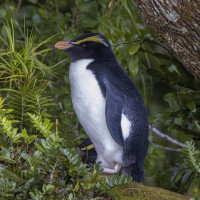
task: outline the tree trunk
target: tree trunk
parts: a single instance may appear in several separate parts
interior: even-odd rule
[[[172,53],[199,82],[200,80],[200,0],[133,0],[133,1],[147,22],[157,33],[164,42],[168,48]]]

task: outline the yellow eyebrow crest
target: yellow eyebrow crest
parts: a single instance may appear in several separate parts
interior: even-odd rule
[[[75,42],[71,42],[71,44],[79,44],[84,42],[91,41],[104,44],[104,45],[108,47],[108,45],[103,39],[98,36],[90,36],[92,37],[88,37],[81,40],[79,40]]]

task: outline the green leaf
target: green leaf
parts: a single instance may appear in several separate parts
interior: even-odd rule
[[[37,0],[28,0],[30,3],[35,4],[39,1]]]
[[[4,156],[0,156],[0,160],[6,162],[7,163],[16,164],[16,161],[10,158]]]
[[[168,68],[169,72],[174,73],[172,72],[176,72],[180,77],[181,75],[178,70],[177,67],[178,66],[176,66],[172,64],[172,66],[171,64]]]
[[[0,156],[5,156],[3,157],[11,158],[11,156],[10,149],[4,148],[3,147],[0,151]]]
[[[53,124],[48,118],[45,118],[43,122],[41,116],[38,116],[34,114],[28,113],[27,113],[30,118],[30,119],[34,126],[39,132],[40,130],[41,135],[42,133],[44,137],[47,137],[53,132],[51,131],[50,130]]]
[[[1,8],[0,9],[0,18],[3,19],[5,17],[6,13],[7,13],[5,9]]]
[[[180,100],[176,94],[174,93],[169,93],[165,95],[164,96],[164,100],[168,102],[170,106],[173,110],[178,111],[180,108],[180,104],[179,106]]]
[[[140,43],[138,42],[137,42],[133,43],[133,44],[129,49],[129,55],[132,55],[136,53],[140,47]]]
[[[196,105],[194,101],[191,101],[186,104],[187,108],[191,110],[192,112],[196,112]]]
[[[134,55],[130,57],[129,62],[129,66],[128,64],[129,70],[134,77],[136,77],[138,73],[139,69],[139,60],[138,55],[136,52]]]
[[[8,167],[1,164],[0,165],[0,174],[4,176],[3,177],[9,178],[11,180],[18,182],[18,184],[22,184],[25,183],[25,179],[24,181],[19,175],[18,177],[17,173],[13,172],[11,168]]]
[[[14,194],[12,193],[17,192],[16,182],[8,180],[7,178],[0,178],[0,188],[1,194],[0,192],[0,197],[7,197],[6,199],[11,199],[9,198],[13,197],[12,199],[14,198]],[[3,199],[5,198],[1,198]]]
[[[27,144],[31,144],[35,139],[36,137],[37,139],[37,135],[31,135],[27,138],[26,142]]]
[[[158,58],[166,60],[171,61],[171,57],[168,56],[164,54],[158,53],[151,53],[152,55]]]
[[[37,143],[34,143],[34,144],[38,149],[39,151],[44,152],[45,150],[45,148],[41,145]]]
[[[50,194],[54,192],[55,190],[55,186],[51,184],[46,184],[48,185],[44,184],[43,183],[42,190],[44,194]]]
[[[21,136],[26,139],[27,137],[28,139],[28,135],[26,129],[24,128],[21,133]]]

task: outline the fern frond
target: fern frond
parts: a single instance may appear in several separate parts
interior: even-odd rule
[[[30,124],[28,117],[27,119],[27,114],[28,112],[34,114],[44,116],[48,116],[49,118],[49,115],[47,115],[46,111],[48,107],[54,105],[52,102],[52,99],[49,99],[34,91],[30,91],[25,94],[20,92],[16,93],[11,93],[10,91],[8,98],[8,103],[7,107],[13,109],[13,117],[21,122],[20,125],[20,129],[27,128]]]
[[[26,105],[26,112],[33,112],[38,115],[43,115],[45,113],[45,109],[50,106],[51,106],[55,105],[52,103],[52,99],[48,99],[48,98],[43,96],[39,93],[35,92],[30,92],[32,93],[27,93],[25,97]]]
[[[17,143],[21,141],[20,138],[23,138],[26,144],[31,144],[37,136],[38,135],[30,135],[30,137],[27,133],[27,130],[25,129],[22,130],[21,133],[17,133],[19,132],[18,128],[14,128],[13,125],[15,123],[20,121],[9,119],[7,118],[8,114],[14,110],[8,109],[3,109],[3,107],[4,99],[3,101],[1,97],[0,99],[0,124],[4,133],[10,138],[13,143]]]
[[[4,107],[4,101],[5,101],[1,96],[0,98],[0,115],[1,117],[5,117],[5,116],[10,119],[11,117],[10,113],[13,112],[13,109],[6,109],[2,108]],[[13,121],[14,123],[14,120]]]
[[[26,144],[30,144],[34,141],[37,136],[38,135],[30,135],[30,137],[27,133],[27,130],[25,129],[23,129],[20,135],[22,137],[23,137],[24,140]]]
[[[121,176],[118,173],[111,176],[112,177],[107,177],[107,175],[104,179],[104,183],[108,190],[109,189],[110,189],[118,185],[121,185],[126,184],[132,182],[132,177],[126,174]]]
[[[186,165],[192,168],[192,169],[195,173],[196,174],[200,177],[200,150],[196,149],[194,144],[193,141],[187,141],[186,144],[187,145],[184,152],[186,154],[188,162],[184,164],[186,164]]]
[[[49,99],[43,95],[44,90],[48,85],[52,76],[51,68],[38,59],[51,49],[41,49],[40,51],[41,46],[50,41],[53,36],[39,44],[34,43],[35,36],[32,34],[25,33],[26,37],[25,38],[24,45],[23,43],[19,46],[15,45],[15,41],[14,26],[11,20],[11,25],[8,24],[4,24],[7,36],[7,40],[0,36],[0,40],[4,43],[4,48],[0,52],[0,62],[1,80],[4,85],[0,90],[10,92],[7,96],[8,102],[8,108],[14,109],[13,114],[14,118],[20,121],[20,129],[26,128],[29,126],[29,122],[26,117],[27,112],[38,115],[44,116],[48,116],[46,108],[53,105],[51,99]]]
[[[61,142],[64,140],[58,136],[54,134],[50,134],[45,140],[43,139],[41,139],[41,143],[45,150],[46,149],[50,149],[60,146],[60,142]]]
[[[38,116],[34,114],[28,113],[28,117],[29,116],[31,121],[33,124],[33,125],[36,129],[37,130],[46,138],[47,137],[51,134],[52,134],[51,128],[53,124],[54,123],[50,122],[50,119],[46,118],[45,117],[44,121],[42,121],[42,117],[40,116]]]
[[[60,152],[65,156],[67,157],[69,164],[67,164],[71,166],[71,168],[69,172],[71,175],[72,176],[83,176],[87,174],[88,172],[86,168],[86,164],[82,163],[81,159],[80,158],[75,149],[75,148],[68,149],[60,148]],[[76,174],[75,174],[72,172],[76,172]],[[71,171],[72,173],[70,173]]]
[[[13,143],[17,143],[20,142],[21,135],[17,133],[18,131],[18,129],[17,128],[13,128],[13,127],[12,123],[13,124],[11,120],[9,120],[5,117],[0,116],[0,124],[3,128],[3,132],[10,138]]]
[[[6,178],[7,178],[12,181],[15,181],[19,184],[25,183],[25,180],[21,178],[19,174],[17,173],[19,172],[13,171],[13,169],[11,167],[0,164],[0,173],[1,177]]]

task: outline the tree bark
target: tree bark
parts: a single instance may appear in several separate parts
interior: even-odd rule
[[[133,1],[147,22],[157,33],[166,45],[171,52],[199,82],[200,80],[200,0],[133,0]]]

